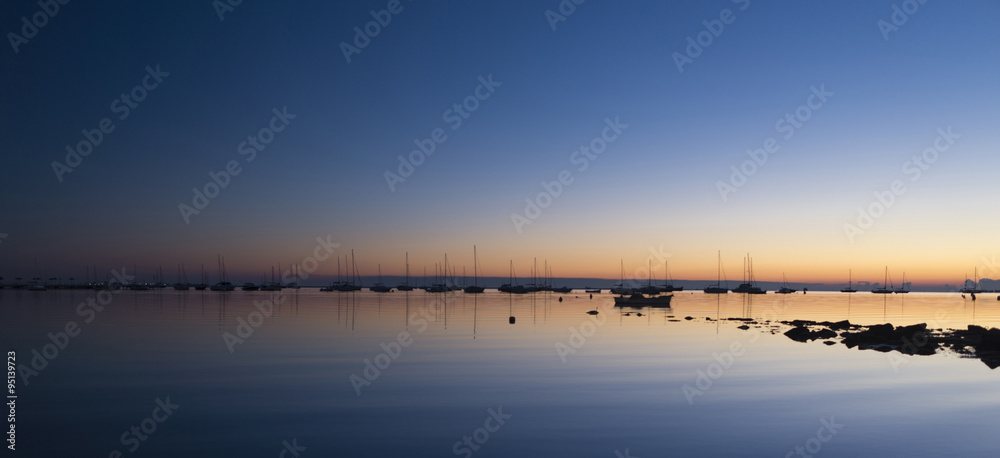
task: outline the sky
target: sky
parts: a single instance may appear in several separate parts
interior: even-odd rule
[[[0,275],[12,277],[43,269],[51,275],[82,275],[85,266],[137,265],[140,273],[204,265],[214,273],[217,256],[224,255],[230,275],[257,275],[304,260],[335,242],[334,257],[353,251],[363,274],[402,274],[407,251],[412,272],[444,261],[471,270],[474,244],[485,275],[506,276],[512,260],[520,276],[545,259],[556,276],[613,278],[644,275],[648,260],[661,269],[666,259],[674,278],[715,278],[719,252],[730,277],[737,277],[743,255],[752,255],[757,279],[844,283],[850,269],[855,280],[881,281],[885,268],[914,282],[959,283],[967,275],[1000,277],[997,200],[1000,135],[997,130],[1000,62],[1000,2],[800,1],[475,1],[241,2],[69,2],[51,16],[31,1],[4,3],[0,26],[6,37],[2,66]],[[67,171],[69,148],[98,142]],[[313,275],[336,275],[336,260],[318,260]],[[218,193],[199,202],[194,189]],[[24,18],[41,20],[42,27],[25,27]],[[229,164],[239,173],[218,179]],[[412,153],[421,144],[433,154]]]

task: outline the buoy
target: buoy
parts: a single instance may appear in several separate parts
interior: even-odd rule
[[[559,302],[562,302],[563,300],[562,296],[561,298],[560,296],[558,299]]]
[[[590,294],[590,299],[593,299],[593,294]]]

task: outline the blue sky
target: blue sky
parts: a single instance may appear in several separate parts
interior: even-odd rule
[[[509,258],[526,269],[531,257],[547,257],[566,274],[616,276],[619,259],[642,266],[649,247],[665,246],[688,278],[714,273],[716,249],[738,256],[753,250],[764,274],[800,270],[805,280],[831,279],[851,266],[880,274],[885,264],[908,269],[908,279],[951,279],[997,250],[995,204],[999,138],[996,133],[1000,3],[990,1],[926,2],[885,40],[876,23],[890,20],[896,1],[750,1],[743,1],[614,2],[589,0],[552,29],[544,12],[559,9],[559,2],[401,2],[402,9],[348,64],[339,48],[389,2],[241,3],[220,20],[211,2],[68,3],[18,51],[3,49],[3,208],[0,254],[5,270],[32,268],[34,258],[51,269],[138,262],[147,266],[212,263],[218,252],[228,257],[233,271],[256,272],[309,255],[317,236],[328,235],[363,254],[367,270],[402,271],[401,252],[411,251],[411,265],[433,265],[445,251],[466,256],[477,243],[490,274],[504,275]],[[177,208],[230,160],[242,160],[236,146],[268,124],[276,107],[297,117],[188,225]],[[149,65],[170,74],[60,183],[50,166],[110,112],[110,102],[140,83]],[[906,181],[908,190],[852,244],[842,227],[896,178]],[[449,138],[393,192],[383,175],[435,128],[445,128]],[[781,149],[725,201],[715,185],[769,137],[778,138]],[[564,169],[572,170],[575,182],[519,234],[510,219]],[[907,159],[932,145],[938,129],[952,126],[962,137],[913,183],[900,171]],[[599,135],[608,116],[629,126],[584,172],[576,171],[569,154]],[[728,7],[736,19],[680,73],[672,57]],[[787,141],[775,129],[775,122],[805,103],[815,85],[835,94]],[[441,117],[448,108],[473,94],[480,75],[502,84],[454,131]],[[4,6],[3,31],[19,33],[21,17],[37,13],[36,2]]]

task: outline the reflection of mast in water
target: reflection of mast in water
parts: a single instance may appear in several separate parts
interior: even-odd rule
[[[177,296],[178,298],[179,306],[181,310],[182,314],[182,318],[186,318],[186,302],[187,294],[178,294]]]
[[[716,318],[717,328],[716,330],[718,335],[719,333],[720,328],[721,308],[721,295],[716,294],[717,302],[717,316]]]
[[[512,309],[513,297],[513,293],[507,296],[509,296],[509,324],[514,325],[516,320],[514,315],[513,314]]]
[[[409,318],[409,291],[405,291],[404,294],[405,302],[404,323],[404,327],[407,331],[408,330]]]
[[[478,302],[477,297],[479,297],[475,295],[473,296],[474,302],[474,310],[473,331],[473,336],[474,340],[476,339],[477,323],[477,312],[478,308],[477,306]]]
[[[219,303],[218,309],[219,315],[218,321],[219,325],[219,329],[222,330],[225,324],[225,319],[226,321],[225,315],[226,301],[227,295],[221,294],[223,295],[217,295]]]

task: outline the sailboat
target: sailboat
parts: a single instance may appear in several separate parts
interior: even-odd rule
[[[966,293],[972,293],[972,294],[985,292],[980,288],[980,281],[978,277],[978,268],[976,268],[974,272],[975,272],[975,282],[971,288],[968,286],[969,280],[967,276],[963,287],[959,292]]]
[[[516,283],[516,276],[514,273],[512,259],[510,262],[509,283],[500,286],[499,291],[508,293],[513,294],[525,294],[529,291],[525,287]]]
[[[674,286],[670,277],[668,263],[665,259],[665,283],[660,289],[661,292],[666,292],[683,291],[684,287],[682,286]]]
[[[885,284],[889,282],[887,272],[887,265],[885,271],[885,276],[883,284],[878,288],[873,289],[870,291],[874,294],[889,294],[893,293],[893,289],[890,287],[886,289]]]
[[[445,293],[451,290],[450,289],[447,284],[447,271],[440,269],[436,266],[436,276],[439,277],[439,281],[433,284],[424,291],[430,292],[437,293]],[[447,255],[445,252],[444,262],[445,270],[447,267]]]
[[[134,290],[149,290],[149,284],[144,282],[140,282],[133,280],[131,284],[129,289]],[[134,270],[137,274],[134,276],[138,277],[138,272],[137,267],[134,263]]]
[[[300,289],[300,285],[297,280],[299,278],[298,268],[298,264],[292,264],[292,268],[290,271],[293,275],[296,280],[290,282],[284,286],[284,288],[295,289]]]
[[[466,286],[463,291],[466,293],[483,293],[485,289],[484,287],[478,286],[478,260],[477,249],[474,244],[474,284],[471,286]]]
[[[201,266],[201,280],[199,284],[194,285],[195,290],[204,291],[208,286],[208,281],[205,272],[203,263]]]
[[[639,293],[650,295],[656,295],[660,293],[660,288],[652,284],[651,260],[647,260],[648,276],[648,280],[647,285],[639,289]]]
[[[788,294],[796,292],[796,290],[790,288],[784,273],[783,274],[783,286],[775,292],[778,294]]]
[[[840,290],[840,292],[845,293],[854,293],[858,291],[854,289],[853,290],[852,273],[850,269],[849,268],[849,283],[848,287]]]
[[[548,290],[557,293],[570,293],[573,289],[567,286],[559,287],[551,287],[551,280],[552,276],[551,273],[551,269],[549,269],[548,278],[549,278],[548,282],[550,282]]]
[[[620,274],[621,276],[619,284],[613,286],[610,290],[611,294],[616,294],[623,295],[627,294],[631,295],[637,292],[634,288],[625,287],[624,282],[624,269],[623,260],[620,260],[621,265],[620,268]]]
[[[382,283],[381,272],[380,264],[378,264],[378,282],[368,288],[370,291],[383,293],[393,291],[390,287],[386,286]]]
[[[628,296],[621,295],[614,298],[616,306],[664,306],[668,307],[673,296],[672,294],[660,296],[647,297],[641,294],[638,293]]]
[[[184,271],[182,265],[178,265],[178,280],[173,286],[173,290],[189,290],[190,285],[186,276],[186,271]],[[183,271],[183,276],[181,275]],[[183,282],[181,281],[183,278]]]
[[[910,292],[908,291],[910,290],[906,289],[905,274],[905,270],[903,273],[903,277],[901,282],[901,286],[899,289],[895,289],[894,292],[898,294],[904,294]]]
[[[210,287],[211,291],[231,291],[235,290],[235,285],[228,281],[224,261],[224,259],[220,255],[218,260],[219,264],[220,281]]]
[[[731,291],[735,293],[760,294],[765,294],[766,292],[754,284],[752,270],[752,260],[748,254],[744,261],[744,282],[737,287]]]
[[[35,276],[27,285],[27,290],[32,291],[47,291],[47,286],[41,281],[41,277]],[[38,267],[37,258],[35,261],[36,275],[40,275]]]
[[[271,268],[271,280],[269,283],[263,284],[259,287],[259,290],[264,291],[281,291],[282,288],[280,282],[275,280],[275,273],[273,265]],[[280,270],[280,264],[279,267]]]
[[[158,278],[156,282],[152,285],[152,288],[162,289],[167,287],[166,283],[163,281],[163,277],[162,266],[159,266],[158,271]]]
[[[408,256],[408,252],[406,252],[405,269],[406,271],[404,284],[397,286],[396,290],[403,291],[410,291],[415,290],[413,286],[409,285],[409,269]]]
[[[704,293],[713,294],[721,294],[729,292],[728,285],[725,288],[721,287],[721,250],[718,253],[717,284],[707,286],[703,291]]]
[[[527,284],[524,286],[527,292],[538,292],[543,290],[542,286],[538,284],[537,277],[537,258],[534,258],[534,263],[532,269],[532,283]]]

